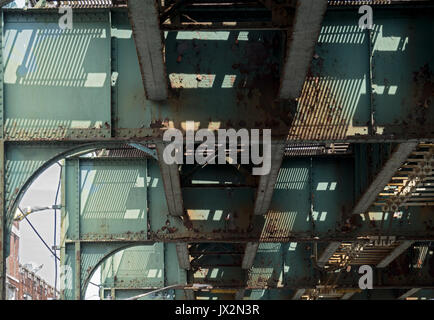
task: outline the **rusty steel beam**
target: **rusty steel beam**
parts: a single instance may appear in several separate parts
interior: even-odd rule
[[[168,96],[167,75],[166,77],[165,63],[163,53],[163,46],[162,33],[160,29],[159,14],[156,0],[128,0],[128,11],[132,29],[143,82],[147,98],[151,100],[166,100]]]
[[[192,290],[184,290],[186,300],[195,300],[195,292]]]
[[[160,168],[166,197],[168,208],[170,215],[177,216],[182,216],[184,212],[183,206],[183,202],[181,189],[179,169],[177,164],[172,164],[170,165],[166,164],[163,158],[164,145],[160,143],[157,143],[156,146],[159,164]]]
[[[399,144],[399,145],[390,157],[380,172],[359,200],[353,210],[352,214],[361,214],[366,213],[373,203],[379,194],[390,181],[393,176],[396,172],[406,160],[411,153],[417,146],[417,142],[407,142]]]
[[[296,7],[293,27],[292,32],[289,31],[287,35],[287,54],[283,71],[279,96],[282,99],[294,99],[299,97],[302,87],[314,53],[314,49],[320,33],[322,21],[327,8],[327,0],[299,0]]]
[[[293,294],[292,300],[299,300],[302,296],[305,293],[306,289],[299,289],[297,290],[296,291],[294,295]]]
[[[188,270],[192,269],[191,268],[189,256],[188,246],[187,243],[183,242],[179,242],[181,243],[176,243],[176,248],[177,256],[180,268]]]
[[[398,300],[404,300],[409,297],[421,290],[421,288],[413,288],[409,290],[400,296],[399,295]]]
[[[245,269],[249,269],[252,267],[259,245],[259,243],[257,242],[248,242],[246,246],[245,251],[242,262],[242,268]]]
[[[233,285],[226,283],[217,283],[212,285],[212,290],[224,290],[228,291],[247,290],[266,290],[271,288],[266,284],[244,285]],[[292,285],[286,285],[274,287],[271,289],[276,290],[286,291],[290,290],[301,291],[305,291],[311,289],[317,289],[317,286],[311,283],[303,282],[298,283],[300,284]],[[385,286],[377,284],[374,280],[373,290],[405,289],[409,290],[413,286],[420,286],[420,283],[415,284],[411,282],[401,282],[394,284]],[[355,279],[355,283],[352,287],[338,282],[335,285],[337,289],[348,290],[355,291],[354,294],[361,289],[358,287],[358,283]],[[434,287],[432,284],[427,284],[419,289],[434,289]],[[290,300],[298,300],[294,299],[296,292]],[[186,292],[190,291],[194,292],[194,290],[188,289],[190,290],[185,290]],[[345,293],[344,295],[340,298],[344,298]]]
[[[395,248],[392,252],[381,261],[378,263],[376,267],[379,268],[383,268],[387,267],[390,263],[400,255],[411,246],[414,242],[415,241],[403,241],[399,246]]]
[[[267,213],[270,206],[275,185],[284,155],[285,145],[283,144],[271,144],[271,155],[265,155],[271,157],[271,167],[269,175],[264,175],[260,177],[259,183],[256,195],[254,210],[254,215],[263,215]]]
[[[328,245],[322,253],[317,262],[317,265],[322,268],[326,265],[329,260],[340,246],[341,244],[341,242],[332,242],[328,244]]]
[[[237,290],[237,291],[235,295],[235,300],[243,300],[245,293],[245,289],[241,289]]]
[[[347,300],[351,299],[351,297],[357,292],[353,291],[355,292],[346,292],[341,298],[341,300]]]
[[[177,23],[168,24],[166,23],[162,24],[161,29],[164,31],[224,31],[231,30],[235,31],[254,30],[285,30],[287,27],[280,27],[275,25],[270,22],[220,22],[198,23],[190,23],[186,22],[184,23]]]

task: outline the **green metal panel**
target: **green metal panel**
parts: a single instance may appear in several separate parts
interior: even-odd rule
[[[252,268],[248,272],[249,277],[247,283],[250,288],[266,287],[264,286],[273,287],[282,286],[283,282],[282,272],[281,274],[283,264],[282,257],[282,243],[260,243]]]
[[[314,221],[314,231],[320,233],[334,233],[336,228],[341,228],[351,211],[354,205],[354,181],[352,175],[354,171],[353,159],[349,158],[345,158],[323,159],[319,158],[312,161],[312,168],[313,170],[311,180],[312,204],[312,217]]]
[[[101,267],[101,283],[104,287],[128,289],[126,288],[136,289],[143,288],[164,287],[165,272],[164,247],[164,243],[155,243],[157,244],[146,246],[138,246],[121,251],[115,254],[104,262]]]
[[[75,270],[76,266],[75,259],[75,249],[74,244],[70,244],[66,245],[62,244],[61,252],[60,257],[61,261],[60,272],[60,285],[61,299],[66,299],[71,300],[75,298],[75,294],[74,281],[76,275]]]
[[[5,101],[7,107],[5,111],[5,126],[6,136],[10,139],[60,139],[77,135],[90,138],[110,137],[110,102],[110,32],[108,12],[94,13],[81,13],[74,10],[73,30],[61,30],[58,24],[60,15],[56,13],[28,13],[20,12],[8,13],[5,18],[4,63]]]
[[[298,105],[298,110],[294,120],[291,137],[295,139],[315,140],[328,139],[340,139],[358,134],[367,136],[370,123],[370,98],[368,94],[369,76],[369,43],[365,32],[358,27],[357,23],[359,16],[356,10],[345,11],[327,11],[323,21],[322,26],[310,72],[307,76],[302,95]]]
[[[270,212],[266,215],[263,236],[276,239],[288,237],[294,234],[317,234],[321,237],[335,233],[335,228],[339,226],[343,217],[350,212],[353,204],[353,181],[352,177],[353,167],[353,158],[336,158],[332,159],[320,158],[300,158],[298,159],[284,159],[278,176],[270,208]]]
[[[194,120],[200,122],[200,127],[204,128],[211,127],[213,122],[216,127],[253,128],[268,128],[273,127],[273,133],[287,134],[286,123],[290,105],[288,102],[274,102],[280,84],[278,71],[282,63],[284,48],[282,31],[260,31],[220,31],[196,32],[188,31],[168,32],[165,41],[166,66],[172,98],[169,105],[161,106],[161,122],[167,117],[169,121],[173,120],[176,127],[180,127],[187,120]]]
[[[433,134],[429,128],[434,121],[427,112],[432,99],[432,42],[428,41],[434,26],[431,17],[433,8],[424,8],[403,10],[376,8],[376,29],[371,32],[357,28],[359,16],[356,10],[331,10],[327,11],[308,77],[297,108],[290,103],[275,100],[279,85],[284,46],[282,31],[173,31],[165,34],[165,59],[170,89],[168,101],[157,103],[145,99],[131,31],[125,10],[102,10],[95,12],[75,9],[74,14],[74,29],[63,31],[57,25],[59,14],[46,11],[7,11],[5,15],[4,63],[5,101],[4,120],[8,139],[30,140],[41,139],[109,139],[111,132],[117,137],[142,137],[162,134],[161,128],[172,126],[185,129],[185,120],[196,120],[202,128],[272,128],[274,137],[285,137],[290,127],[290,139],[295,140],[360,140],[373,139],[404,140],[410,135],[419,138],[424,138]],[[377,129],[377,135],[372,135],[373,129]],[[427,50],[418,49],[428,45]]]
[[[386,126],[383,134],[404,134],[409,138],[433,133],[432,125],[434,118],[433,108],[434,86],[434,46],[433,35],[434,31],[433,8],[428,8],[424,10],[419,10],[416,16],[411,10],[393,10],[393,14],[383,9],[375,13],[375,27],[372,33],[373,59],[373,95],[376,112],[375,116],[378,126]]]
[[[61,237],[62,248],[61,249],[61,289],[62,299],[73,300],[83,299],[85,295],[86,289],[93,274],[103,261],[118,251],[126,248],[133,244],[117,243],[107,243],[101,242],[87,243],[78,241],[68,241]]]
[[[292,232],[299,231],[310,232],[311,225],[308,219],[311,208],[310,179],[311,171],[309,158],[300,159],[283,160],[275,186],[270,209],[265,218],[265,224],[263,234],[264,238],[266,233],[270,238],[277,237],[275,238],[290,236]]]
[[[101,266],[101,283],[104,288],[108,288],[115,289],[115,299],[123,299],[151,291],[165,286],[176,285],[187,285],[187,277],[186,270],[179,268],[176,251],[175,244],[169,243],[157,243],[153,245],[138,246],[123,250],[106,259]],[[154,295],[150,295],[147,299],[166,299],[171,298],[181,299],[185,298],[183,290],[175,290],[171,289]]]
[[[165,273],[166,277],[165,281],[165,285],[178,284],[188,284],[187,271],[184,269],[180,268],[176,249],[176,243],[165,243],[164,246],[165,252],[164,250],[165,256]],[[185,290],[178,289],[174,290],[175,300],[183,300],[187,299]]]
[[[148,215],[149,215],[150,230],[149,237],[157,240],[165,237],[169,237],[177,232],[181,232],[186,231],[186,227],[183,222],[179,217],[171,216],[169,215],[162,178],[158,162],[153,160],[148,160],[148,195],[149,199],[148,203],[149,207]]]
[[[132,35],[131,26],[127,16],[127,12],[118,12],[112,12],[112,59],[116,62],[113,66],[114,83],[113,84],[114,93],[112,97],[115,110],[114,119],[116,127],[116,135],[121,137],[129,135],[128,128],[144,128],[134,133],[140,135],[145,135],[145,129],[149,127],[152,111],[156,109],[152,101],[147,101],[144,92],[136,50]]]
[[[126,246],[132,246],[131,240],[146,240],[147,222],[147,190],[146,159],[127,160],[76,158],[66,159],[64,176],[66,181],[63,192],[65,193],[64,213],[62,217],[62,243],[66,245],[61,264],[71,267],[73,277],[74,289],[65,290],[65,297],[79,299],[84,296],[84,290],[91,276],[99,264],[107,257]],[[118,243],[108,242],[113,240],[122,241]],[[110,174],[114,171],[118,174]]]
[[[293,242],[291,243],[282,244],[282,252],[284,264],[281,277],[283,277],[282,283],[283,281],[284,286],[289,287],[299,288],[303,286],[303,284],[313,286],[316,284],[318,278],[320,278],[320,272],[313,267],[312,257],[313,251],[313,243],[301,243]]]
[[[64,189],[62,189],[62,195],[65,199],[65,203],[61,206],[64,212],[64,219],[62,223],[63,230],[62,231],[65,235],[66,239],[76,240],[80,239],[79,231],[79,227],[80,223],[78,214],[80,205],[79,202],[80,197],[79,188],[79,159],[72,159],[65,162],[64,178],[65,184]]]
[[[214,189],[209,189],[197,187],[193,189],[183,189],[183,196],[184,206],[187,211],[191,224],[191,228],[195,229],[199,232],[205,232],[209,233],[216,232],[234,232],[245,233],[249,230],[251,213],[253,209],[254,197],[254,190],[247,188],[239,188],[226,190]]]
[[[80,159],[80,207],[81,239],[112,239],[137,240],[146,238],[147,224],[146,160],[128,161],[107,159],[100,161]]]
[[[313,286],[318,275],[312,264],[311,258],[312,250],[312,245],[307,243],[301,243],[294,242],[285,244],[277,243],[260,243],[252,268],[249,271],[249,277],[247,283],[249,287],[254,288],[268,287],[271,288],[275,287],[297,288],[301,286]]]
[[[271,31],[251,31],[187,32],[183,31],[165,33],[165,45],[166,63],[169,85],[172,89],[168,101],[156,103],[145,98],[130,25],[125,12],[112,12],[113,53],[116,60],[115,70],[116,76],[115,93],[117,130],[116,135],[122,137],[134,135],[139,137],[150,135],[148,128],[156,128],[173,124],[179,128],[185,127],[185,120],[193,120],[199,122],[201,127],[247,127],[253,127],[256,120],[256,127],[265,127],[277,113],[285,114],[285,107],[276,104],[274,111],[269,109],[267,99],[277,92],[279,84],[278,71],[283,55],[283,47],[280,43],[281,32]],[[261,88],[252,84],[260,83]],[[237,104],[241,108],[233,108]]]

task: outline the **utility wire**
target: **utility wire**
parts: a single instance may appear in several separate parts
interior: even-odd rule
[[[94,283],[90,281],[89,280],[89,284],[91,284],[98,287],[102,287],[104,286],[100,285]]]
[[[55,261],[55,276],[54,293],[54,297],[56,300],[57,280],[57,260],[61,261],[60,260],[56,253],[56,245],[57,223],[57,207],[58,197],[60,189],[61,183],[61,178],[63,166],[57,162],[57,163],[60,167],[59,179],[54,202],[55,203],[54,210],[54,251],[50,248],[46,242],[39,233],[24,213],[22,209],[18,206],[19,211],[20,211],[35,233],[43,243],[45,246],[54,257],[55,258],[54,263]],[[98,287],[101,287],[101,285],[96,284],[90,281],[88,283]]]
[[[43,243],[45,246],[54,257],[55,259],[55,275],[54,294],[54,298],[56,298],[57,282],[57,260],[61,261],[60,260],[55,251],[57,249],[52,250],[33,225],[24,213],[22,209],[18,206],[19,211],[20,211],[35,233]],[[57,204],[61,183],[61,178],[63,166],[57,162],[57,163],[60,167],[59,179],[55,197],[54,216],[54,248],[56,248],[56,244],[57,222]],[[102,285],[98,285],[90,281],[88,283],[98,287],[102,287]]]
[[[57,253],[53,252],[45,241],[41,236],[33,225],[27,217],[19,206],[17,207],[24,216],[26,220],[29,224],[33,230],[46,247],[55,258],[60,261],[60,258],[55,254]]]

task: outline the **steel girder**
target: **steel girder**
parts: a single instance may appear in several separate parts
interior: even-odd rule
[[[219,170],[213,168],[190,175],[190,179],[198,183],[183,190],[186,212],[183,217],[169,215],[158,165],[156,160],[103,158],[86,158],[68,158],[65,173],[64,225],[68,227],[63,230],[66,252],[62,259],[75,256],[79,264],[82,289],[100,260],[117,248],[159,241],[164,242],[181,241],[201,245],[202,258],[191,260],[191,283],[210,284],[217,290],[224,288],[235,290],[275,287],[285,289],[315,288],[326,270],[314,269],[312,259],[314,243],[324,239],[323,235],[335,224],[335,232],[341,218],[337,208],[341,205],[336,203],[334,193],[342,199],[347,191],[352,196],[352,186],[342,181],[336,171],[332,170],[334,164],[342,172],[347,164],[351,169],[351,161],[342,161],[322,159],[318,161],[298,159],[290,159],[284,162],[275,188],[285,190],[286,196],[276,194],[279,211],[272,209],[268,214],[269,222],[262,226],[257,252],[250,265],[244,268],[241,257],[245,250],[237,251],[238,256],[231,252],[224,253],[230,242],[244,242],[242,233],[236,240],[228,235],[235,230],[249,230],[248,216],[253,217],[253,208],[244,209],[246,188],[228,187],[227,182],[237,182],[244,177],[229,170]],[[398,220],[394,229],[383,230],[372,228],[364,241],[371,241],[381,237],[397,239],[397,235],[391,236],[390,232],[407,233]],[[375,282],[376,286],[395,288],[411,286],[411,280],[405,283],[396,278],[393,282]],[[361,237],[356,223],[341,229],[341,236],[348,232],[352,240]],[[312,202],[305,207],[283,208],[294,203],[288,195],[299,199],[306,197]],[[342,276],[337,285],[353,288],[356,274]],[[420,279],[408,277],[419,286],[424,282],[429,288],[432,277],[429,272]],[[211,182],[215,179],[226,183],[226,187],[201,186],[201,180]],[[256,223],[247,235],[251,237],[260,225]],[[212,249],[208,243],[219,240],[223,242]],[[176,247],[170,260],[179,260]],[[300,243],[302,234],[310,234],[309,238]],[[352,201],[348,206],[348,215],[351,216]],[[212,199],[219,199],[220,204],[213,205]],[[187,258],[195,256],[190,248]],[[372,225],[374,221],[368,221],[365,227]],[[391,272],[376,270],[381,274]],[[228,203],[222,207],[222,200]],[[138,194],[145,191],[146,196]],[[290,236],[295,231],[294,239]],[[422,229],[412,229],[418,232]]]
[[[61,140],[158,139],[166,127],[182,128],[186,120],[194,120],[203,128],[273,128],[274,139],[284,139],[289,135],[290,141],[394,141],[419,140],[433,138],[429,129],[434,121],[426,111],[430,103],[431,91],[424,89],[432,86],[432,59],[429,37],[432,27],[432,8],[428,5],[423,8],[410,8],[406,10],[378,8],[376,12],[376,27],[368,33],[357,28],[357,13],[350,10],[328,10],[325,16],[312,63],[298,103],[276,100],[280,82],[279,70],[283,66],[284,48],[280,31],[169,32],[164,35],[165,65],[169,87],[168,99],[163,102],[148,101],[144,94],[131,28],[125,11],[104,9],[98,11],[74,10],[74,29],[59,32],[57,23],[59,15],[48,10],[5,11],[4,45],[5,81],[4,95],[9,107],[4,111],[5,140]],[[75,38],[81,39],[80,45],[70,46]],[[32,96],[32,108],[29,112],[28,100]],[[67,102],[69,108],[62,107]]]
[[[149,211],[150,223],[149,235],[140,237],[142,241],[210,241],[236,242],[311,241],[316,239],[331,241],[344,240],[351,241],[357,237],[390,236],[400,240],[420,240],[429,239],[433,236],[429,226],[429,217],[417,214],[422,209],[415,207],[404,209],[401,216],[386,215],[384,221],[382,212],[371,212],[366,215],[350,215],[354,204],[354,191],[359,184],[353,178],[354,164],[355,160],[350,157],[324,158],[289,158],[284,160],[278,176],[269,213],[259,216],[253,215],[253,207],[246,204],[253,202],[256,186],[245,184],[246,178],[233,167],[217,165],[209,167],[189,176],[190,181],[185,181],[181,186],[185,210],[184,216],[171,216],[167,208],[161,174],[156,160],[150,157],[147,161],[149,165],[150,175],[158,182],[149,194],[156,199],[150,206],[156,208]],[[66,152],[72,145],[54,145],[45,148],[35,144],[31,145],[10,144],[7,148],[6,157],[6,189],[9,213],[8,222],[12,221],[13,209],[32,180],[48,166],[72,153],[100,148],[106,144],[87,144]],[[213,223],[207,223],[206,213],[202,210],[214,210],[216,217]],[[214,186],[203,184],[191,184],[191,180],[202,181],[212,181]],[[161,232],[168,220],[170,225],[168,229],[173,232]],[[181,172],[181,176],[191,173],[187,165]],[[233,182],[233,186],[219,186],[223,181]],[[228,203],[224,205],[213,199],[224,199]],[[229,223],[218,222],[223,220],[230,214]],[[233,234],[234,228],[239,228],[239,233]],[[197,194],[205,195],[198,199]],[[88,239],[92,239],[91,232]],[[342,178],[343,173],[347,179]]]
[[[312,76],[306,80],[302,95],[296,107],[290,102],[273,102],[271,109],[268,104],[275,96],[280,81],[266,70],[280,67],[284,56],[277,31],[201,33],[194,35],[188,32],[168,33],[165,40],[170,98],[165,103],[154,103],[144,98],[135,50],[125,12],[102,10],[98,12],[80,11],[74,13],[75,30],[59,32],[57,13],[34,10],[30,12],[6,11],[2,33],[4,71],[1,100],[3,160],[4,190],[1,224],[8,224],[7,218],[28,182],[46,161],[69,147],[58,146],[63,143],[130,141],[160,141],[162,129],[172,126],[182,128],[185,120],[194,120],[209,128],[276,128],[274,139],[285,137],[289,129],[291,141],[390,141],[421,140],[433,138],[429,128],[433,122],[426,110],[431,103],[429,90],[432,86],[432,58],[421,44],[432,46],[428,40],[432,24],[432,9],[428,6],[414,15],[394,9],[394,20],[388,20],[389,10],[379,10],[377,28],[367,34],[354,28],[352,11],[329,11],[325,18],[311,68]],[[430,231],[412,214],[403,217],[416,222],[388,228],[387,234],[400,233],[401,237],[411,239],[420,228]],[[279,239],[309,241],[321,235],[320,239],[337,239],[320,227],[318,235],[305,228]],[[379,228],[369,226],[377,217],[373,214],[362,222],[356,220],[357,234],[368,235]],[[175,241],[180,239],[209,240],[206,234],[196,238],[195,232],[188,232],[181,237],[154,234],[154,240]],[[30,142],[39,145],[43,151],[37,155],[25,154],[23,146]],[[218,241],[252,241],[248,238],[237,239],[224,234]],[[221,52],[233,52],[225,59],[232,65],[226,66],[221,60]],[[312,104],[316,93],[329,97]],[[390,104],[399,105],[398,112],[387,109]],[[259,240],[261,233],[253,229],[253,238]],[[204,111],[196,109],[197,103],[207,105]],[[379,74],[389,74],[390,78],[382,80]],[[322,117],[327,108],[334,111]],[[411,102],[401,97],[415,97]],[[205,49],[212,44],[216,46],[213,50]],[[260,68],[264,60],[268,68]],[[221,78],[221,86],[213,84]],[[198,223],[199,231],[207,231]],[[16,147],[21,150],[14,154],[12,150]],[[207,72],[215,67],[217,73]],[[47,142],[58,142],[47,147]],[[355,62],[355,68],[346,67]],[[306,110],[315,110],[311,116]],[[389,217],[392,225],[395,218]]]
[[[186,272],[175,263],[172,262],[176,251],[175,244],[169,244],[157,243],[153,245],[138,246],[123,250],[118,252],[104,261],[101,266],[101,294],[102,298],[106,298],[107,292],[110,292],[112,299],[123,299],[154,290],[158,288],[174,285],[187,285]],[[168,299],[185,299],[186,296],[184,290],[172,290],[173,292]],[[147,297],[146,299],[158,299],[159,295]],[[160,298],[167,299],[167,292]]]

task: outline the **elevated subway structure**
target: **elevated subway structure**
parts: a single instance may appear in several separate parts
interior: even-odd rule
[[[70,285],[61,292],[64,299],[83,299],[91,277],[99,266],[102,271],[102,296],[121,299],[167,286],[180,285],[162,297],[178,299],[401,299],[422,294],[429,297],[434,289],[433,248],[433,131],[434,5],[432,1],[178,1],[130,0],[126,1],[62,1],[26,9],[2,9],[1,155],[2,185],[2,291],[4,295],[5,264],[10,228],[17,204],[33,180],[51,164],[63,160],[62,197],[61,263],[69,272]],[[194,121],[197,129],[272,129],[271,166],[269,175],[252,176],[252,166],[229,163],[225,165],[167,164],[162,157],[164,148],[163,133],[171,127],[185,132],[187,121]],[[360,290],[358,266],[367,265],[374,267],[374,290]],[[358,7],[368,2],[374,10],[374,29],[360,29]],[[60,29],[58,6],[72,6],[73,29]]]

